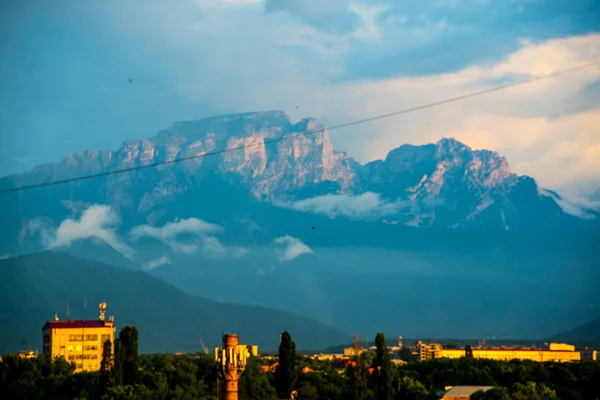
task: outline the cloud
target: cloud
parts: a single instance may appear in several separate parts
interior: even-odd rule
[[[285,246],[280,256],[280,261],[289,261],[294,259],[298,257],[303,254],[311,254],[313,253],[312,249],[302,242],[300,239],[285,235],[286,236],[278,237],[272,242],[277,245],[281,245]]]
[[[0,260],[4,260],[9,259],[15,257],[14,255],[10,254],[3,254],[5,255],[0,255]]]
[[[177,237],[183,235],[191,235],[195,237],[203,237],[210,234],[222,231],[222,227],[218,225],[208,223],[202,220],[193,218],[167,223],[161,227],[156,227],[148,225],[140,225],[131,229],[130,233],[130,237],[133,241],[137,241],[145,237],[155,238],[170,247],[173,251],[186,254],[192,254],[197,252],[200,248],[198,244],[194,241],[181,242],[177,240]]]
[[[143,238],[153,238],[162,242],[176,252],[190,255],[201,252],[209,256],[227,256],[238,258],[246,254],[248,250],[244,248],[232,246],[225,246],[215,237],[211,234],[219,233],[223,231],[223,227],[219,225],[209,223],[196,218],[191,218],[167,223],[161,227],[157,227],[146,225],[140,225],[131,229],[130,233],[130,237],[133,241],[137,241]]]
[[[224,229],[219,225],[208,223],[202,220],[195,218],[191,218],[167,223],[160,228],[147,225],[140,225],[133,228],[130,233],[132,239],[137,240],[142,237],[151,237],[165,242],[178,236],[184,234],[191,234],[200,235],[220,232]]]
[[[566,213],[582,219],[596,219],[596,215],[592,214],[592,210],[596,210],[600,211],[600,204],[594,204],[581,198],[568,198],[560,196],[553,192],[546,190],[542,190],[542,194],[553,199],[559,206]]]
[[[47,248],[51,249],[54,248],[69,247],[76,241],[88,239],[98,239],[104,242],[125,256],[131,259],[134,253],[133,249],[123,242],[116,233],[115,229],[120,223],[120,219],[110,206],[102,205],[92,205],[83,212],[78,220],[69,218],[65,219],[54,232],[49,233],[49,235],[46,239]]]
[[[23,169],[10,159],[31,142],[39,143],[27,152],[32,163],[57,160],[67,152],[116,147],[128,137],[147,137],[176,120],[188,120],[221,113],[276,109],[288,110],[293,120],[312,115],[330,126],[489,88],[493,84],[574,66],[600,58],[599,3],[560,0],[495,2],[472,0],[407,1],[381,0],[377,2],[333,0],[327,2],[271,0],[263,2],[241,1],[181,0],[176,7],[163,1],[105,1],[101,10],[84,2],[61,0],[61,7],[49,8],[41,2],[22,2],[0,17],[0,34],[28,39],[4,45],[0,79],[0,131],[11,133],[0,137],[0,174]],[[363,162],[383,157],[390,149],[404,143],[423,144],[452,136],[475,148],[487,147],[507,156],[516,172],[530,174],[549,187],[598,178],[598,118],[600,108],[598,67],[464,101],[332,132],[333,145]],[[30,25],[30,20],[47,15],[48,24]],[[41,48],[39,37],[53,46],[53,53]],[[47,89],[40,95],[39,86]]]
[[[246,226],[248,234],[252,235],[256,232],[264,232],[264,229],[259,225],[255,222],[246,217],[241,218],[237,219],[237,222],[241,224]]]
[[[144,264],[144,269],[147,270],[151,270],[163,265],[170,264],[171,264],[171,262],[168,257],[164,256],[162,256],[148,262]]]
[[[352,195],[336,195],[330,194],[302,200],[291,203],[275,203],[279,206],[307,212],[326,215],[332,218],[338,216],[342,216],[353,219],[376,219],[397,213],[401,209],[411,204],[408,202],[399,201],[391,202],[383,200],[379,194],[371,192],[366,193],[354,196]]]
[[[553,198],[560,207],[567,213],[580,218],[592,220],[597,219],[600,214],[600,199],[595,199],[592,194],[584,194],[575,190],[568,190],[562,191],[560,196],[555,193],[547,190],[542,190],[543,195]]]
[[[360,22],[360,16],[350,9],[350,2],[346,0],[329,0],[325,2],[318,0],[265,0],[265,10],[267,13],[280,12],[285,12],[300,18],[300,20],[318,29],[326,31],[339,33],[350,32],[354,30]]]
[[[240,258],[247,254],[249,250],[243,247],[231,246],[226,246],[215,237],[213,235],[208,237],[204,237],[201,241],[202,245],[202,249],[205,255],[216,258],[227,256],[234,258]]]

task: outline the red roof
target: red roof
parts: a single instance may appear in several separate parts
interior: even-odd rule
[[[69,320],[67,321],[49,321],[44,325],[43,329],[49,328],[56,329],[81,328],[85,328],[102,327],[114,325],[113,321],[91,320]]]

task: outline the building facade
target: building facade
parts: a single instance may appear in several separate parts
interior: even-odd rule
[[[558,343],[550,343],[547,349],[521,348],[496,348],[472,349],[473,358],[478,358],[491,359],[499,361],[507,361],[516,359],[523,360],[529,360],[539,362],[576,362],[586,358],[580,351],[576,351],[573,345]],[[417,351],[419,360],[428,360],[436,358],[447,358],[452,359],[465,357],[466,353],[465,349],[444,349],[441,345],[436,343],[428,344],[417,342]],[[588,359],[595,359],[595,353],[590,353]]]
[[[51,358],[64,357],[67,362],[74,363],[76,367],[75,372],[91,372],[100,370],[104,342],[109,339],[111,343],[111,356],[114,355],[114,342],[115,326],[113,320],[104,320],[104,311],[106,306],[103,302],[99,320],[71,320],[61,321],[57,318],[53,321],[48,321],[43,328],[43,354]]]

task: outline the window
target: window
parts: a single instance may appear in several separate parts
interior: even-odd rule
[[[110,340],[110,335],[102,335],[101,338],[102,345],[106,340]]]
[[[69,340],[70,342],[83,341],[83,335],[69,335]]]
[[[94,351],[98,350],[98,346],[96,345],[88,345],[90,346],[85,346],[85,350],[88,351]]]
[[[85,341],[97,341],[98,339],[98,335],[94,334],[95,335],[85,335]]]
[[[43,337],[43,343],[46,344],[51,342],[51,336],[48,334],[44,334]]]

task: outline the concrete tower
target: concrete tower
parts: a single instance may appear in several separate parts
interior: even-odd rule
[[[242,374],[246,365],[246,361],[250,354],[246,345],[240,345],[238,336],[234,334],[227,334],[223,336],[223,347],[215,349],[215,359],[217,362],[219,380],[218,385],[218,396],[220,400],[238,400],[238,381]]]

